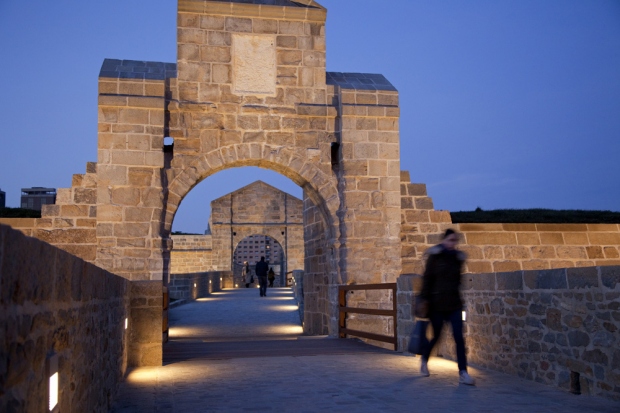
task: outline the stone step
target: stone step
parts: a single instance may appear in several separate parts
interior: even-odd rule
[[[409,171],[401,170],[400,173],[400,182],[403,183],[409,183],[411,182],[410,175]]]

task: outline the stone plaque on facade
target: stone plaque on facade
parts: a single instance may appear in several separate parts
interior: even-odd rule
[[[233,93],[238,94],[261,95],[268,95],[275,96],[276,92],[276,58],[275,37],[270,35],[234,34],[232,52],[233,56]]]

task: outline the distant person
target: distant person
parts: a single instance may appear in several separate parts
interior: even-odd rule
[[[462,314],[463,304],[460,293],[462,268],[467,256],[456,248],[460,237],[453,229],[447,229],[441,243],[428,249],[426,253],[427,257],[426,266],[423,278],[423,284],[421,296],[428,304],[428,314],[433,330],[433,338],[428,345],[422,355],[420,371],[423,376],[430,376],[427,364],[432,350],[439,340],[444,322],[451,322],[456,347],[459,374],[459,382],[468,385],[475,385],[475,380],[467,373],[467,366],[465,342],[463,335],[463,325]]]
[[[273,268],[274,267],[270,267],[268,274],[269,286],[270,288],[274,286],[273,285],[275,278],[275,274]]]
[[[244,284],[245,282],[246,288],[249,288],[249,286],[253,281],[251,277],[251,272],[249,264],[246,260],[244,264],[242,271],[242,276]]]
[[[265,261],[265,257],[262,255],[260,261],[256,264],[255,271],[258,278],[260,289],[260,297],[266,296],[267,282],[268,265]]]

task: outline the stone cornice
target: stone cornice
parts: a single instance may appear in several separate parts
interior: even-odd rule
[[[311,8],[261,5],[199,0],[178,0],[178,12],[206,14],[240,17],[303,21],[324,23],[326,19],[326,10],[322,7]]]

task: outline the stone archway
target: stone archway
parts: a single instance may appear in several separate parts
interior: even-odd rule
[[[338,218],[336,214],[338,210],[340,202],[333,178],[327,177],[315,166],[300,157],[294,155],[288,148],[278,148],[279,156],[274,159],[271,155],[265,159],[256,159],[239,157],[228,167],[251,166],[267,167],[288,177],[304,189],[305,203],[309,211],[315,211],[320,220],[325,233],[320,235],[326,244],[322,247],[334,257],[338,243]],[[222,157],[217,154],[207,154],[199,160],[192,163],[192,167],[181,170],[181,174],[169,184],[170,195],[168,199],[164,229],[164,237],[171,232],[172,220],[182,200],[194,186],[207,177],[225,168],[225,164],[218,164]],[[223,150],[232,151],[237,150],[246,156],[251,156],[252,152],[264,154],[267,150],[258,144],[246,144],[244,149],[241,144],[233,148],[226,148]],[[266,233],[279,241],[284,241],[278,231],[265,228]],[[338,267],[334,264],[329,270],[331,279],[338,279]],[[209,169],[206,159],[215,159],[217,167]],[[224,262],[230,262],[230,256],[223,258]],[[283,165],[282,160],[288,160],[289,165]],[[216,264],[215,269],[225,269],[221,266]],[[331,263],[336,261],[332,258],[326,262]],[[208,169],[198,171],[199,166]],[[311,235],[306,233],[305,238]],[[239,229],[239,224],[234,227]],[[256,148],[262,149],[257,152]]]
[[[337,302],[334,290],[338,284],[394,282],[401,272],[401,221],[399,121],[398,92],[382,75],[325,72],[325,9],[314,1],[268,5],[263,1],[238,1],[178,0],[177,63],[105,59],[99,77],[98,163],[89,163],[86,174],[74,176],[72,188],[58,191],[57,205],[47,207],[33,235],[135,282],[135,296],[147,295],[144,306],[131,311],[136,325],[156,322],[161,306],[151,298],[168,276],[171,242],[169,237],[173,218],[183,198],[196,185],[219,170],[241,166],[260,166],[286,175],[304,189],[304,219],[306,300],[304,329],[310,334],[337,334]],[[133,356],[134,364],[153,363],[162,344],[150,333],[158,328],[154,325],[137,331],[132,352],[150,351],[149,357]],[[164,147],[164,137],[174,138],[174,146]]]

